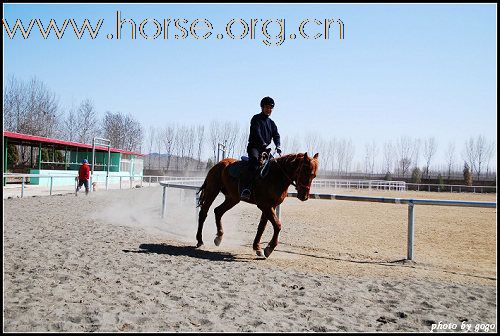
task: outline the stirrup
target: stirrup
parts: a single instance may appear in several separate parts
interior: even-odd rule
[[[240,198],[243,199],[247,200],[249,199],[251,195],[251,191],[248,189],[244,189],[241,193]]]

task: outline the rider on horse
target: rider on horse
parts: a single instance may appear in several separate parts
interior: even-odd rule
[[[266,149],[273,139],[278,154],[281,154],[280,143],[280,136],[276,125],[273,120],[269,118],[274,107],[274,100],[269,97],[265,97],[260,101],[261,113],[254,115],[251,120],[249,140],[247,148],[249,159],[248,173],[241,181],[242,185],[241,200],[249,200],[251,195],[251,185],[254,179],[259,166],[259,159],[261,155]]]

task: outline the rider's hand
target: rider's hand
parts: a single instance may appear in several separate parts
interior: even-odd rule
[[[282,152],[282,151],[280,147],[276,147],[276,151],[280,156]]]

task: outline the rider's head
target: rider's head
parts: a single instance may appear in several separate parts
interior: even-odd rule
[[[83,159],[82,163],[88,163],[88,160],[87,159]]]
[[[270,115],[275,104],[274,105],[274,100],[270,97],[265,97],[261,100],[260,105],[263,113],[269,116]]]

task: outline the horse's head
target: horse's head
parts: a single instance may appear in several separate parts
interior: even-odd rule
[[[296,188],[298,193],[297,197],[302,201],[306,201],[309,197],[310,190],[312,181],[316,176],[317,171],[318,167],[318,152],[312,158],[308,156],[306,151],[304,155],[297,171],[296,184]]]

